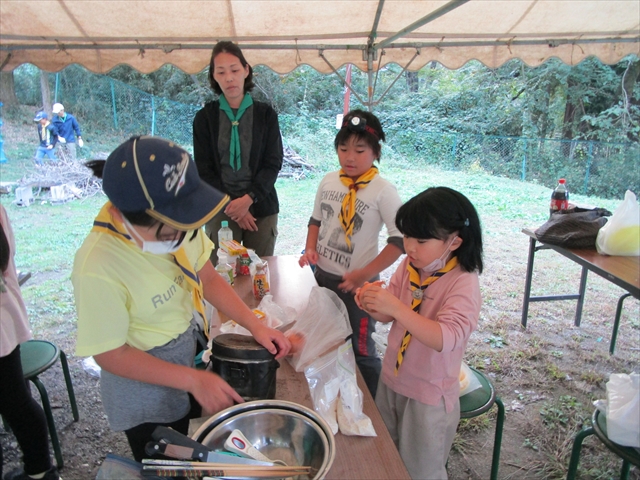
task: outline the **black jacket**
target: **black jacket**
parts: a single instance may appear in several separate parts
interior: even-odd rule
[[[275,186],[278,174],[282,166],[283,156],[283,149],[277,114],[272,107],[262,102],[253,101],[253,136],[249,164],[252,174],[252,180],[250,188],[246,193],[251,193],[255,199],[250,211],[257,218],[275,214],[279,212],[279,204]],[[206,104],[201,110],[196,113],[193,124],[194,158],[200,177],[206,182],[221,191],[227,193],[222,183],[221,170],[221,161],[218,151],[219,118],[220,110],[218,100]]]

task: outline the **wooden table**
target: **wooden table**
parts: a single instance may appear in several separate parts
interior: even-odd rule
[[[588,272],[591,271],[629,292],[620,297],[618,302],[609,351],[613,355],[624,300],[630,296],[640,299],[640,257],[600,255],[595,249],[568,249],[555,245],[540,243],[532,229],[523,229],[522,232],[530,237],[529,253],[528,260],[521,323],[526,329],[529,303],[533,302],[578,299],[574,321],[575,327],[580,325]],[[578,294],[535,296],[530,295],[535,254],[538,250],[551,249],[582,266],[582,272],[579,287]]]
[[[345,436],[339,432],[335,437],[336,449],[335,459],[326,479],[410,479],[409,475],[389,434],[361,375],[358,370],[358,384],[364,396],[363,410],[372,422],[378,437]],[[275,256],[263,258],[269,263],[271,293],[277,305],[295,308],[300,313],[306,307],[311,289],[317,284],[309,267],[300,268],[297,256]],[[277,372],[276,398],[294,402],[313,409],[313,405],[306,379],[303,373],[296,372],[285,359]],[[237,276],[234,288],[240,296],[252,309],[260,303],[253,296],[250,276]]]

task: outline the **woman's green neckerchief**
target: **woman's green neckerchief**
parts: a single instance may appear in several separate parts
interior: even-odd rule
[[[231,123],[230,154],[229,159],[232,170],[237,171],[241,169],[241,153],[239,133],[238,127],[239,121],[243,114],[253,103],[252,97],[246,93],[235,115],[234,114],[226,99],[223,94],[219,97],[220,109],[226,113]]]

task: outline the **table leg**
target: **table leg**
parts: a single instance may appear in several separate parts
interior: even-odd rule
[[[587,281],[588,270],[586,267],[582,267],[582,272],[580,282],[579,292],[574,323],[576,327],[580,327],[581,318],[583,307],[585,293]]]
[[[626,293],[620,297],[617,306],[612,336],[609,351],[612,356],[614,354],[615,346],[622,310],[623,303],[625,299],[631,295],[630,293]]]
[[[527,270],[525,282],[524,297],[523,302],[521,323],[524,328],[526,328],[527,324],[528,311],[530,298],[531,287],[533,266],[536,249],[536,239],[530,237],[529,252],[527,266]]]

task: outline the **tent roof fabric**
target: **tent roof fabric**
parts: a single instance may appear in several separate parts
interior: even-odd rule
[[[640,53],[640,2],[635,0],[355,0],[76,0],[1,0],[0,5],[0,66],[3,71],[11,70],[23,63],[31,63],[51,73],[76,62],[97,73],[106,73],[118,64],[127,64],[146,74],[170,63],[189,73],[198,73],[208,66],[212,47],[219,40],[237,41],[251,65],[263,64],[280,73],[287,73],[302,64],[307,64],[326,74],[349,62],[364,71],[372,71],[392,62],[414,71],[434,60],[454,70],[474,58],[491,67],[498,67],[510,59],[519,58],[533,67],[554,56],[573,66],[589,56],[597,56],[603,63],[614,64],[627,55]]]

